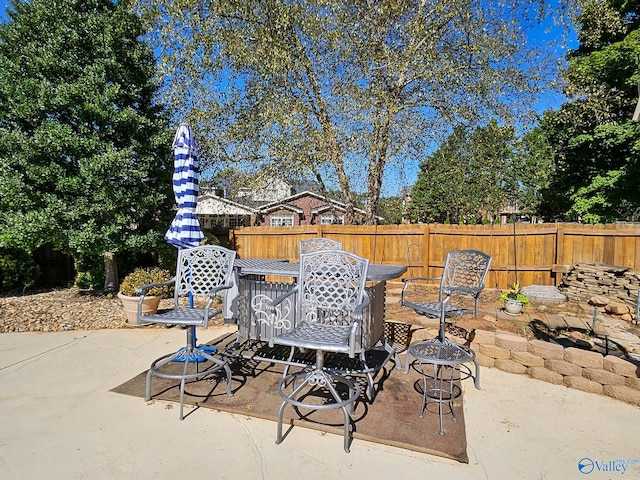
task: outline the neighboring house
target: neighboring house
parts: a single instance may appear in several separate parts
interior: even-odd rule
[[[251,187],[242,187],[238,189],[238,194],[233,201],[211,193],[213,189],[199,196],[196,211],[202,229],[220,231],[242,226],[297,226],[319,224],[344,224],[346,209],[344,203],[327,198],[320,194],[309,190],[294,194],[292,186],[279,179],[272,179],[268,181],[262,181]],[[366,211],[354,208],[355,217],[364,217]]]
[[[223,228],[228,229],[240,226],[251,226],[253,217],[256,213],[255,209],[227,199],[219,197],[213,194],[205,194],[198,197],[198,203],[196,209],[196,213],[200,222],[201,228],[210,230]]]
[[[499,214],[500,224],[504,225],[515,219],[520,220],[521,218],[519,204],[510,204],[502,207]]]
[[[281,200],[292,195],[293,191],[291,185],[280,179],[274,178],[260,180],[255,182],[249,187],[239,187],[237,191],[236,200],[239,203],[257,208],[263,205]]]
[[[257,215],[253,225],[270,226],[296,226],[320,224],[344,224],[346,208],[344,204],[335,200],[327,198],[317,193],[309,191],[304,191],[262,206],[257,209]],[[359,209],[354,209],[356,214],[364,215],[366,211]]]

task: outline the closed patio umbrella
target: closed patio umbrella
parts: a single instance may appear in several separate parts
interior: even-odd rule
[[[170,244],[180,248],[197,247],[204,237],[196,215],[196,211],[199,189],[199,176],[197,154],[197,145],[189,125],[185,123],[179,124],[173,143],[174,155],[173,190],[178,210],[164,238]],[[191,327],[191,344],[196,345],[195,327]],[[193,309],[193,298],[190,298],[190,305]],[[202,358],[190,359],[199,362]],[[175,361],[185,361],[179,357]]]
[[[165,241],[179,248],[195,247],[199,245],[204,236],[200,228],[196,213],[199,189],[199,178],[197,154],[197,146],[190,128],[186,123],[181,123],[177,129],[173,144],[174,156],[173,190],[178,210],[173,221],[165,235]]]

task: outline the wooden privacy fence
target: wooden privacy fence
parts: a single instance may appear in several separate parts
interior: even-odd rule
[[[299,241],[315,237],[323,237],[342,242],[344,249],[370,259],[373,263],[406,265],[408,270],[405,276],[420,276],[435,277],[441,275],[447,251],[463,249],[477,249],[490,254],[493,258],[486,284],[488,288],[504,289],[517,278],[522,285],[558,285],[563,274],[575,263],[602,263],[640,270],[640,224],[587,225],[563,223],[542,224],[477,225],[449,225],[435,224],[364,226],[318,225],[295,227],[249,227],[230,230],[230,243],[240,257],[278,258],[296,262],[299,254]]]

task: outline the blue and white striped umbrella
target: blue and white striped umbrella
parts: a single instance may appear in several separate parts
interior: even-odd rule
[[[186,123],[181,123],[177,129],[173,144],[174,156],[173,190],[178,210],[174,219],[164,238],[168,243],[180,248],[185,248],[198,246],[204,237],[201,230],[196,214],[196,210],[199,188],[199,178],[197,154],[197,146],[190,128]]]

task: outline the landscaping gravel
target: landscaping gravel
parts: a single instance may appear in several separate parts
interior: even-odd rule
[[[0,333],[13,332],[34,332],[38,331],[47,332],[75,330],[89,330],[119,328],[127,328],[120,301],[114,296],[97,295],[74,288],[67,288],[37,293],[0,297]]]
[[[78,330],[89,330],[131,328],[139,328],[137,325],[128,325],[121,302],[116,295],[105,295],[72,287],[18,295],[0,295],[0,333],[15,332],[48,332]],[[160,310],[173,308],[173,298],[166,298],[161,301]],[[140,328],[166,328],[165,325],[147,324]],[[217,317],[210,323],[214,324],[223,322],[222,318]],[[196,307],[200,307],[198,298],[196,299]]]

